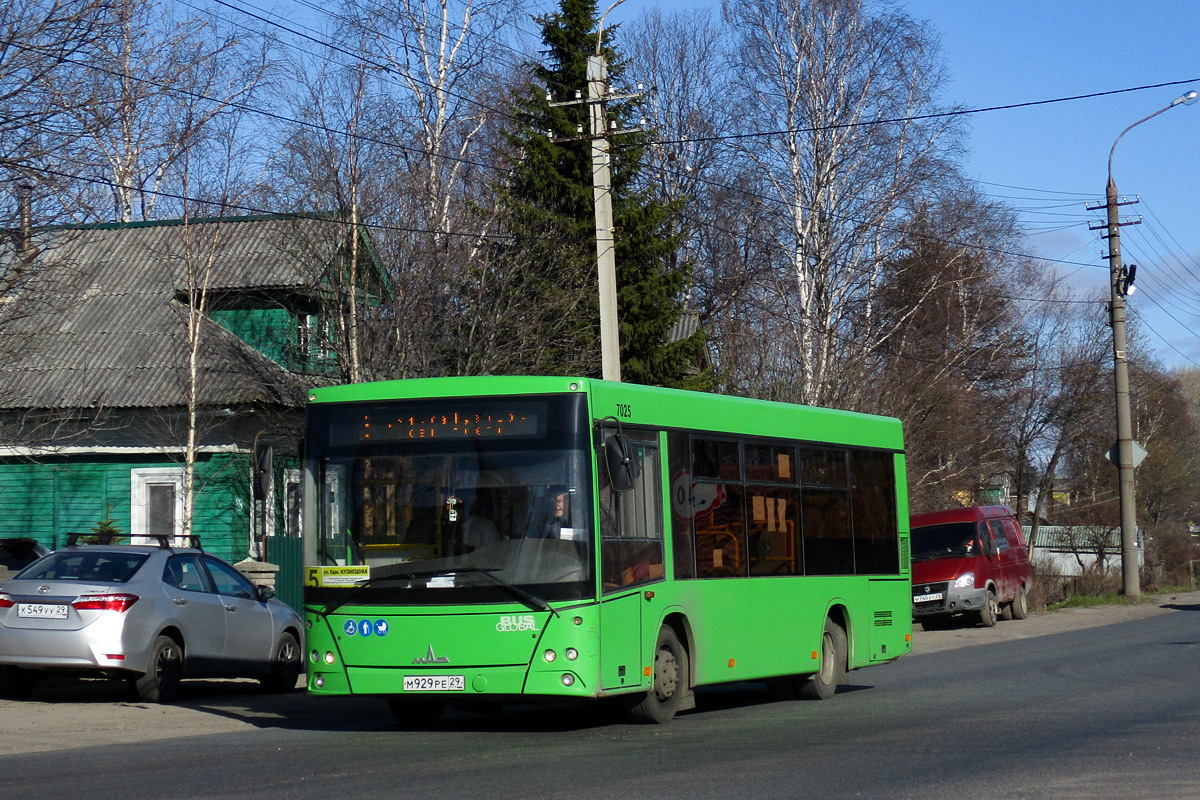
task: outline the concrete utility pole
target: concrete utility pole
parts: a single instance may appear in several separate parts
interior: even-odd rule
[[[607,89],[606,62],[597,42],[597,54],[588,57],[587,71],[595,214],[602,367],[603,380],[621,381],[620,366],[612,202],[611,193],[611,164],[604,102]]]
[[[1135,487],[1134,480],[1135,459],[1129,393],[1129,379],[1127,355],[1125,298],[1131,288],[1132,282],[1121,261],[1119,206],[1127,203],[1118,200],[1117,188],[1112,173],[1113,154],[1120,139],[1134,127],[1178,105],[1195,103],[1198,96],[1197,91],[1189,91],[1161,109],[1131,124],[1120,133],[1110,150],[1106,188],[1107,236],[1109,243],[1110,283],[1110,320],[1113,332],[1114,376],[1117,422],[1116,464],[1119,472],[1119,494],[1121,518],[1122,565],[1124,594],[1128,597],[1140,597],[1140,576],[1138,560]]]
[[[610,12],[625,0],[616,0],[599,19],[595,54],[589,57],[587,65],[588,94],[585,101],[577,90],[575,101],[551,102],[551,107],[585,104],[589,107],[589,138],[591,142],[593,191],[594,196],[602,368],[602,379],[617,382],[621,381],[613,218],[611,188],[611,160],[609,136],[629,132],[610,129],[606,120],[606,101],[640,97],[640,94],[608,95],[606,59],[602,48],[604,20]],[[547,100],[552,98],[548,91]]]

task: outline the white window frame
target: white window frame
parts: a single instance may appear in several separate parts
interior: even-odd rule
[[[177,538],[183,535],[184,504],[183,499],[184,469],[177,467],[131,469],[131,544],[154,544],[148,537],[149,486],[170,484],[174,490],[175,501],[174,528],[173,535]]]

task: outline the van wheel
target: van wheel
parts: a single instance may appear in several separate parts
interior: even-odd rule
[[[989,590],[987,596],[984,607],[980,612],[981,623],[986,627],[996,627],[998,616],[998,602],[996,596],[993,591]]]
[[[847,637],[843,628],[831,619],[826,618],[822,639],[820,669],[808,679],[800,689],[800,695],[803,699],[818,700],[828,699],[834,695],[837,685],[843,681],[846,675]]]
[[[1013,619],[1020,620],[1026,619],[1028,615],[1028,604],[1026,587],[1022,586],[1019,589],[1015,599],[1011,605],[1011,614]]]
[[[670,721],[675,716],[685,692],[689,673],[686,653],[673,629],[665,624],[660,631],[656,645],[653,669],[653,688],[628,708],[629,717],[633,722],[662,724]]]

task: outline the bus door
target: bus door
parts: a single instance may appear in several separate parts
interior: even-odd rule
[[[647,638],[642,629],[643,624],[656,624],[658,619],[643,619],[647,586],[664,578],[662,479],[660,449],[656,433],[627,431],[632,441],[637,478],[631,491],[613,491],[601,457],[599,502],[601,518],[600,572],[602,581],[601,625],[601,689],[608,691],[644,684],[642,649]]]

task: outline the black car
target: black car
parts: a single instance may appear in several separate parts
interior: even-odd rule
[[[51,552],[48,548],[44,546],[34,539],[26,537],[16,537],[12,538],[0,538],[0,581],[11,577],[25,567]]]

